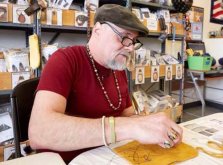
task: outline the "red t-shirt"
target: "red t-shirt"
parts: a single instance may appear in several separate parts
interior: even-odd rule
[[[67,99],[67,104],[65,114],[73,116],[77,116],[91,118],[101,118],[103,115],[108,116],[119,116],[125,108],[128,108],[131,104],[128,89],[127,80],[126,76],[125,71],[115,71],[118,81],[120,89],[122,100],[121,107],[116,111],[110,108],[109,104],[104,95],[100,85],[93,70],[89,57],[84,46],[74,46],[63,49],[60,49],[56,52],[51,57],[44,68],[41,77],[37,90],[46,90],[54,92],[59,94],[63,96]],[[95,62],[97,68],[100,76],[103,77],[102,82],[107,92],[110,99],[114,106],[118,106],[118,94],[115,83],[113,74],[111,70],[106,68]],[[73,151],[70,158],[73,159],[76,155]],[[66,158],[62,155],[65,160]]]

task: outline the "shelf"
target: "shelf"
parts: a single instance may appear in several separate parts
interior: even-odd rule
[[[12,91],[13,90],[0,90],[0,95],[10,95]]]
[[[84,34],[87,33],[87,28],[82,27],[68,26],[62,26],[46,25],[41,25],[41,30],[45,32],[57,32],[70,33],[74,33],[72,32]]]
[[[149,33],[148,37],[152,37],[151,38],[155,37],[156,39],[158,37],[163,33],[159,32],[149,32]],[[175,40],[182,40],[184,36],[185,35],[176,34],[175,36]],[[168,34],[167,39],[170,39],[171,40],[173,36],[172,34]]]
[[[23,30],[32,29],[33,27],[33,25],[31,24],[20,24],[14,23],[4,22],[0,22],[0,29],[2,29],[9,30],[7,29],[14,30]]]
[[[72,33],[76,32],[74,33],[86,34],[87,32],[87,28],[83,27],[68,26],[64,26],[46,25],[41,25],[41,30],[44,32],[55,32]],[[33,24],[25,24],[7,23],[0,23],[0,29],[2,29],[9,30],[7,29],[16,30],[28,30],[26,29],[32,30],[33,26]],[[154,37],[159,37],[161,33],[162,32],[150,32],[148,36],[149,37],[153,38]],[[185,36],[183,35],[177,35],[176,33],[176,39],[178,38],[182,38]],[[172,35],[170,33],[168,36],[168,39],[171,39]]]
[[[140,6],[146,7],[146,6],[150,8],[151,9],[157,10],[158,9],[166,9],[172,11],[176,10],[173,8],[175,7],[169,6],[161,5],[157,3],[146,2],[138,0],[132,0],[131,3],[132,1],[132,6],[136,5],[142,7]]]

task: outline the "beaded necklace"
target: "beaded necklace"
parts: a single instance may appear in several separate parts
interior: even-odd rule
[[[87,54],[88,54],[93,68],[94,72],[99,83],[106,99],[109,104],[110,107],[114,110],[116,110],[120,108],[122,100],[121,95],[120,89],[116,74],[114,70],[112,70],[114,76],[116,88],[118,93],[118,98],[119,96],[118,101],[119,99],[118,105],[116,108],[113,103],[112,103],[102,82],[97,69],[92,55],[91,54],[90,50],[88,45],[86,45]]]

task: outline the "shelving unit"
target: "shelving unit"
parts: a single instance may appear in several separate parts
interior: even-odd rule
[[[72,26],[62,26],[46,25],[42,25],[40,24],[40,20],[38,20],[36,14],[34,16],[34,23],[32,24],[24,24],[6,23],[0,22],[0,29],[11,30],[24,30],[26,33],[26,40],[27,45],[25,46],[28,46],[28,35],[32,34],[33,32],[37,33],[40,39],[41,39],[41,32],[56,32],[56,33],[52,38],[50,41],[51,44],[60,34],[61,33],[71,33],[86,34],[87,32],[87,28],[78,27]],[[124,0],[120,1],[116,0],[113,1],[109,0],[100,0],[98,5],[102,5],[108,3],[114,3],[122,5],[131,8],[132,6],[135,7],[147,7],[153,11],[161,9],[165,9],[171,11],[169,12],[174,12],[174,8],[169,6],[166,6],[154,3],[147,2],[143,2],[139,0]],[[173,39],[174,36],[175,40],[179,40],[182,41],[182,49],[184,48],[183,43],[184,35],[177,35],[173,36],[172,34],[168,34],[166,39]],[[161,32],[150,32],[148,36],[146,37],[151,38],[157,38],[163,33]],[[133,86],[132,80],[134,80],[135,74],[129,72],[128,76],[130,89],[132,89],[132,84]],[[146,67],[145,71],[146,75],[145,74],[146,78],[150,78],[150,68]],[[6,94],[10,94],[10,90],[0,90],[0,95]],[[165,66],[160,66],[161,76],[164,76]],[[161,48],[162,52],[165,52],[165,42],[161,43]],[[182,93],[180,93],[179,103],[182,104]],[[83,6],[83,2],[79,0],[78,0],[74,2],[80,4]],[[173,72],[175,75],[175,68],[173,65]],[[36,75],[39,76],[40,74],[40,69]],[[182,85],[180,85],[181,87],[180,91],[182,91]],[[181,55],[183,55],[183,51],[181,51]],[[182,84],[183,80],[180,83]]]

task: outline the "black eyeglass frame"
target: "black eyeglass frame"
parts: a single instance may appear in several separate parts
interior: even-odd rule
[[[121,38],[121,44],[124,46],[128,47],[132,45],[134,45],[134,49],[136,50],[142,47],[143,46],[143,42],[142,44],[138,39],[134,39],[134,40],[126,36],[124,36],[114,27],[109,23],[107,22],[99,22],[102,24],[107,24],[113,31],[115,33]],[[127,44],[126,45],[124,41],[127,39],[131,41],[131,43]]]

